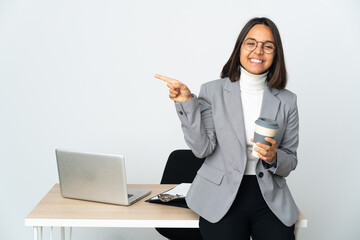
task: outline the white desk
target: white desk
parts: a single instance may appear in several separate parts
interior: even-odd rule
[[[130,206],[122,206],[62,198],[59,184],[55,184],[51,190],[46,195],[29,214],[25,219],[25,226],[34,226],[34,239],[42,238],[42,227],[61,227],[62,239],[64,239],[64,227],[106,227],[149,228],[161,227],[166,228],[198,228],[199,216],[189,209],[145,202],[146,198],[147,199],[177,185],[163,184],[130,184],[129,187],[136,187],[148,189],[152,191],[150,195]],[[301,214],[295,226],[296,230],[300,227],[307,227],[307,219]]]

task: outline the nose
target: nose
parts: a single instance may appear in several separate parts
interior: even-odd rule
[[[262,42],[258,42],[256,49],[255,48],[254,53],[259,54],[264,54],[263,43]]]

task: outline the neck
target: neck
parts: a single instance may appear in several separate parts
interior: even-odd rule
[[[256,75],[248,72],[242,67],[241,66],[240,84],[240,88],[241,90],[250,91],[259,91],[264,90],[266,80],[268,72],[268,71],[262,74]]]

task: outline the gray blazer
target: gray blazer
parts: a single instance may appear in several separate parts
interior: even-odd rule
[[[227,212],[234,201],[242,179],[247,161],[245,131],[239,81],[231,82],[228,77],[203,84],[198,97],[194,95],[192,100],[174,103],[179,117],[186,142],[196,156],[200,158],[206,157],[205,162],[199,170],[186,197],[187,204],[191,209],[210,222],[214,223],[219,221]],[[300,215],[286,183],[285,177],[296,167],[297,163],[298,132],[299,126],[296,95],[285,89],[280,90],[265,86],[260,116],[276,120],[279,125],[275,138],[278,144],[276,159],[276,164],[270,165],[257,158],[256,175],[265,201],[274,214],[287,226],[292,226]]]

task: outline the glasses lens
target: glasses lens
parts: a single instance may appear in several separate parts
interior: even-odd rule
[[[265,42],[264,47],[263,45],[264,52],[268,54],[273,52],[275,48],[275,45],[273,43],[269,42]]]
[[[244,43],[244,46],[246,50],[251,51],[255,50],[256,46],[257,46],[257,42],[255,40],[251,39],[247,39]]]

